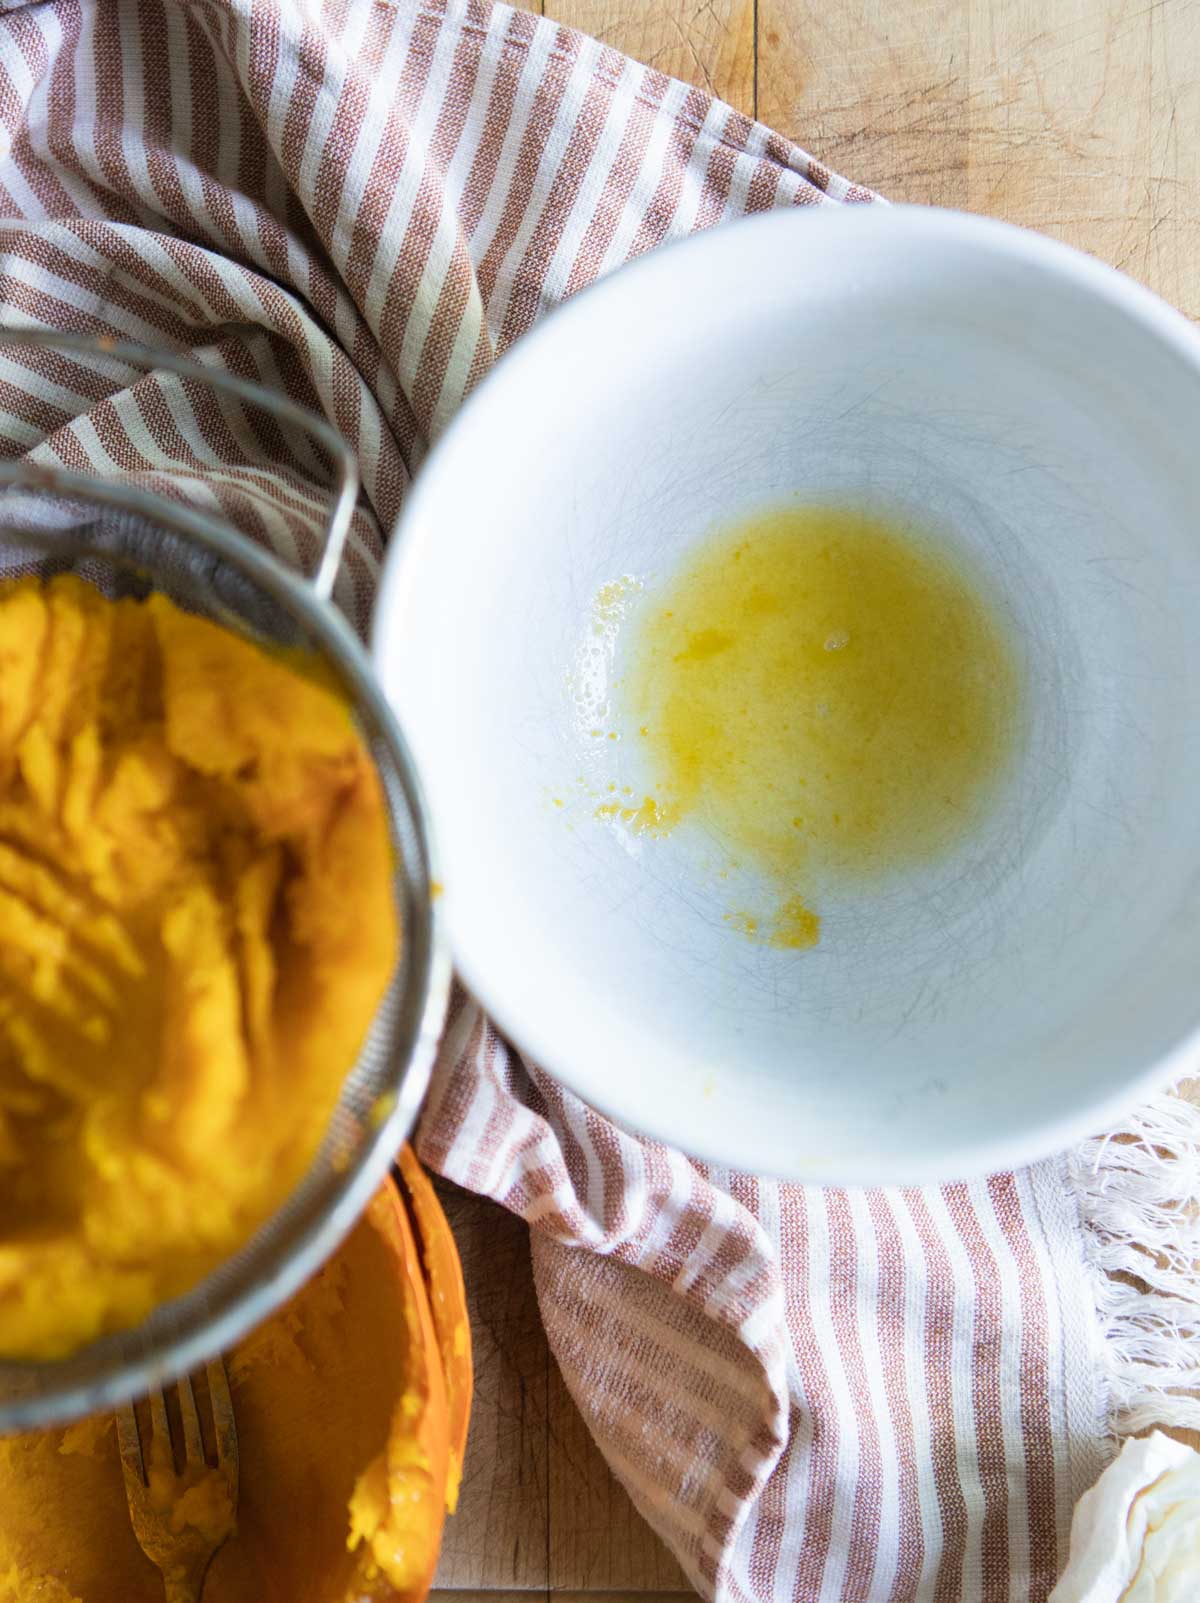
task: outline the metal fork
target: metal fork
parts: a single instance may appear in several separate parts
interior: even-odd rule
[[[199,1603],[212,1559],[235,1529],[239,1474],[239,1459],[234,1411],[224,1364],[219,1358],[206,1367],[210,1415],[207,1445],[190,1377],[185,1376],[175,1384],[182,1430],[182,1471],[176,1468],[179,1459],[166,1398],[160,1387],[149,1393],[150,1432],[145,1453],[134,1406],[128,1403],[116,1411],[117,1434],[133,1530],[144,1552],[163,1573],[166,1603]],[[185,1504],[188,1492],[199,1494]]]

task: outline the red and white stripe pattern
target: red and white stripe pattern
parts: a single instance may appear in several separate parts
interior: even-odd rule
[[[493,1196],[534,1225],[534,1266],[545,1325],[568,1386],[615,1471],[705,1595],[768,1603],[1024,1603],[1046,1598],[1061,1567],[1072,1506],[1109,1457],[1106,1381],[1074,1193],[1060,1161],[976,1184],[927,1189],[854,1191],[802,1187],[718,1171],[619,1130],[505,1047],[471,1002],[461,999],[449,1025],[445,1059],[422,1126],[422,1156],[464,1185]]]
[[[364,488],[337,598],[365,625],[384,540],[423,452],[494,358],[551,305],[632,256],[670,238],[769,207],[872,199],[733,109],[553,23],[470,0],[43,0],[0,0],[0,298],[6,319],[156,342],[273,385],[327,416],[357,450]],[[1060,1565],[1072,1503],[1109,1455],[1107,1374],[1074,1172],[1058,1163],[975,1186],[905,1192],[818,1191],[716,1172],[617,1130],[506,1048],[471,1003],[459,998],[419,1140],[426,1160],[530,1220],[542,1313],[568,1383],[614,1468],[706,1595],[777,1603],[1041,1603]],[[312,561],[325,499],[325,468],[306,444],[197,385],[75,356],[0,347],[0,449],[138,481],[219,509],[290,562]],[[1122,1394],[1144,1424],[1153,1409],[1133,1379]],[[1126,1264],[1120,1231],[1100,1242],[1101,1261]]]

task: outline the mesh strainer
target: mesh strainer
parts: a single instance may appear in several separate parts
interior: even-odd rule
[[[250,638],[318,651],[338,678],[376,765],[386,799],[395,857],[394,897],[403,940],[398,966],[361,1053],[346,1078],[324,1142],[304,1181],[245,1247],[184,1296],[161,1306],[137,1328],[95,1342],[65,1360],[0,1364],[0,1433],[45,1426],[108,1408],[197,1365],[229,1346],[299,1288],[344,1237],[383,1178],[399,1145],[411,1129],[427,1084],[448,995],[449,963],[437,935],[432,893],[430,850],[421,796],[409,752],[377,684],[365,651],[330,599],[355,505],[358,481],[354,456],[330,425],[277,394],[229,375],[141,347],[41,331],[4,329],[0,336],[8,344],[41,345],[178,375],[270,413],[286,437],[304,433],[330,456],[338,479],[317,570],[311,581],[294,573],[214,514],[122,482],[21,461],[0,463],[0,574],[76,572],[111,595],[144,595],[153,590]],[[392,1109],[381,1124],[371,1116],[380,1107]]]

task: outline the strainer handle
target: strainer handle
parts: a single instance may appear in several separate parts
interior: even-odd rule
[[[238,377],[223,370],[209,368],[169,352],[103,336],[92,336],[39,328],[0,325],[0,345],[36,346],[113,358],[147,370],[161,369],[201,382],[236,397],[304,430],[331,454],[338,479],[326,520],[318,564],[309,582],[320,600],[331,600],[358,497],[359,477],[355,454],[329,422],[265,386]],[[0,463],[0,483],[45,487],[47,480],[46,467],[19,461]]]

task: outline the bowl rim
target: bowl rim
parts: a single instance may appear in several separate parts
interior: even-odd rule
[[[659,246],[608,273],[558,305],[504,353],[464,402],[426,457],[389,540],[370,625],[369,648],[385,695],[392,695],[393,660],[406,615],[420,603],[421,566],[430,543],[443,537],[436,513],[441,484],[474,429],[527,380],[582,320],[607,315],[646,285],[673,277],[681,265],[693,270],[711,250],[751,242],[758,252],[793,243],[805,227],[832,228],[849,251],[862,241],[907,238],[926,250],[946,244],[966,245],[981,257],[1029,265],[1124,318],[1177,357],[1200,383],[1200,332],[1180,311],[1117,269],[1065,243],[1001,220],[957,210],[885,203],[782,208],[735,220]],[[918,1185],[979,1178],[1034,1163],[1114,1125],[1141,1101],[1194,1070],[1200,1039],[1200,1006],[1195,1024],[1170,1049],[1126,1077],[1118,1091],[1077,1102],[1058,1118],[1039,1121],[1015,1136],[960,1138],[935,1157],[897,1155],[895,1161],[844,1152],[826,1168],[807,1154],[789,1157],[788,1146],[803,1146],[803,1131],[767,1138],[757,1152],[741,1136],[726,1140],[700,1094],[684,1106],[631,1121],[631,1100],[612,1095],[613,1076],[599,1071],[600,1053],[563,1051],[562,1030],[543,1028],[542,1017],[523,1016],[489,978],[488,954],[463,944],[454,915],[454,866],[447,863],[447,929],[455,970],[510,1044],[592,1107],[629,1133],[666,1143],[705,1163],[788,1180],[835,1186]]]

